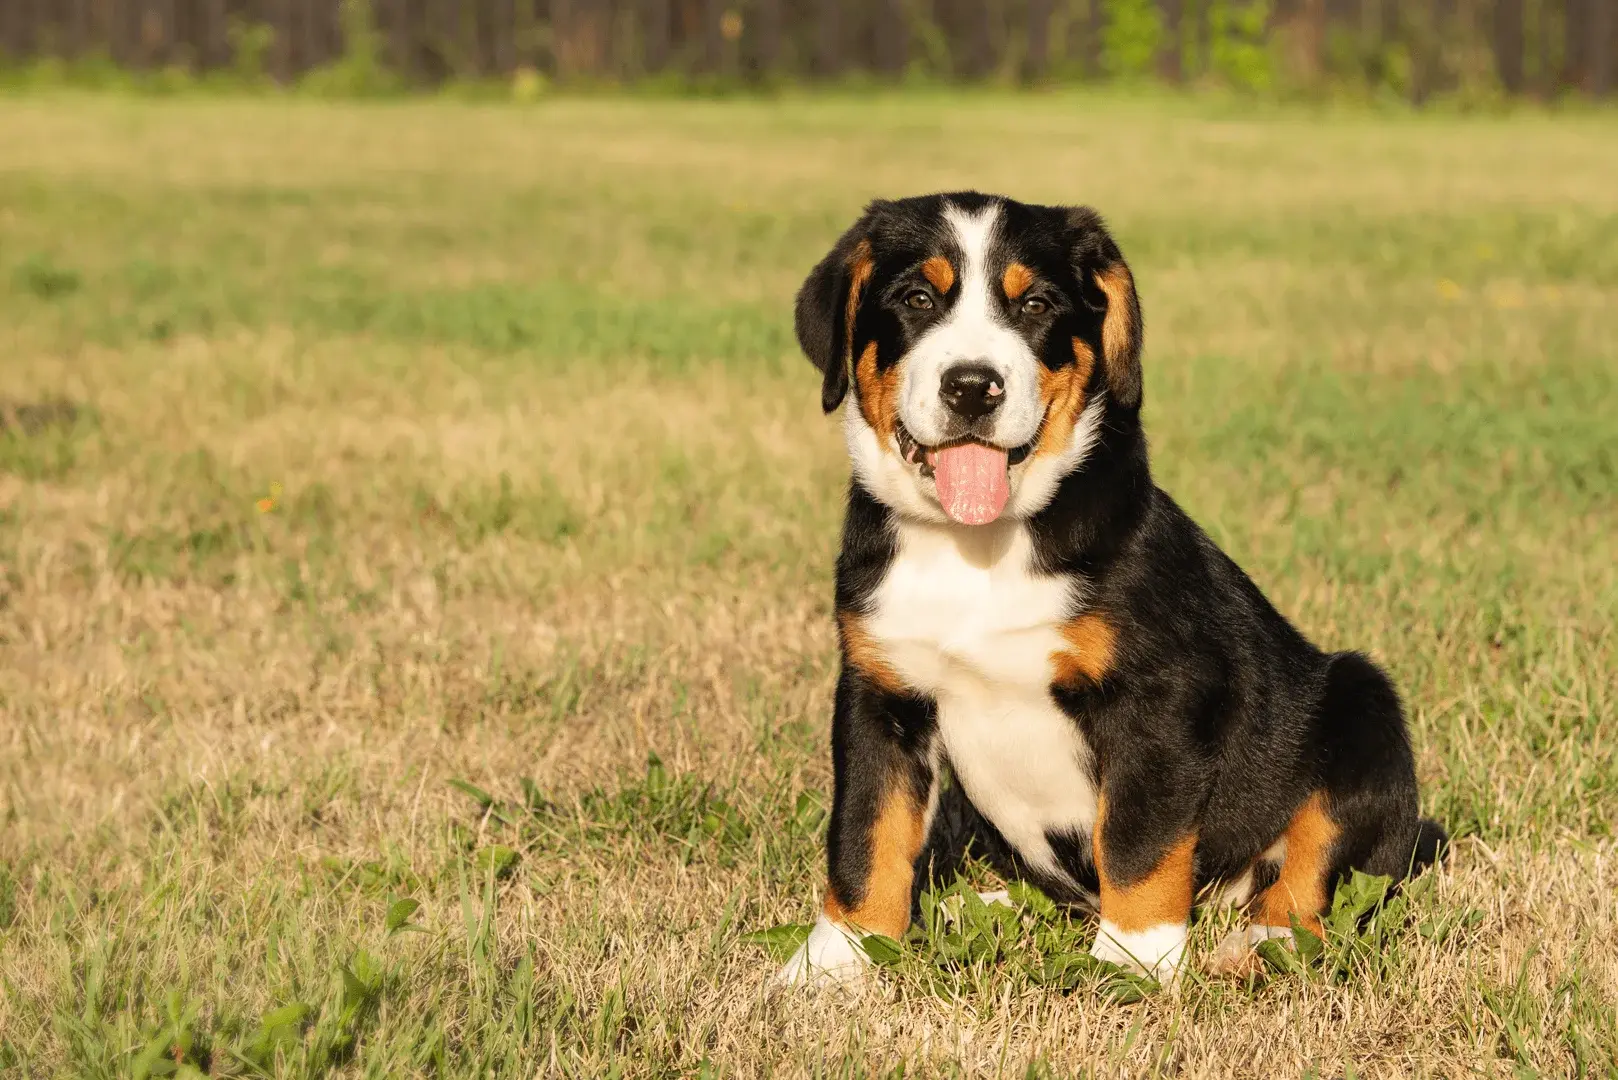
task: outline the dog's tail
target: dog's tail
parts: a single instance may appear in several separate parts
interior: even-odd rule
[[[1450,839],[1445,829],[1436,820],[1429,818],[1421,818],[1418,823],[1414,847],[1409,862],[1408,877],[1414,877],[1429,866],[1447,859],[1450,847]]]

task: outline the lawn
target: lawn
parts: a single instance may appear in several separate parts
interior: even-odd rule
[[[1328,115],[1098,96],[919,96],[742,101],[555,100],[537,106],[25,97],[0,101],[0,1064],[27,1075],[860,1076],[872,1075],[1491,1076],[1618,1076],[1618,127],[1612,114],[1495,117]],[[1160,993],[1064,963],[1094,927],[1029,899],[1013,916],[931,928],[858,997],[766,994],[773,959],[748,933],[812,918],[818,904],[835,650],[829,587],[847,463],[789,327],[792,290],[868,197],[971,186],[1101,208],[1135,268],[1147,317],[1147,422],[1158,479],[1315,639],[1368,650],[1393,671],[1407,699],[1428,811],[1457,835],[1452,864],[1338,939],[1314,966],[1247,983],[1198,976]],[[1193,931],[1204,955],[1223,927],[1211,913]]]

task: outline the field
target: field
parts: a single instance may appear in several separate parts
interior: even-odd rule
[[[37,97],[0,101],[0,1071],[23,1075],[1072,1076],[1618,1076],[1618,128],[1610,115],[1471,118],[1229,112],[1213,105],[1088,95],[743,101],[557,100],[534,107]],[[812,918],[819,900],[834,652],[829,583],[846,472],[840,437],[790,336],[790,294],[867,197],[970,186],[1101,207],[1135,266],[1147,315],[1147,421],[1158,480],[1325,646],[1366,648],[1393,671],[1408,700],[1428,811],[1458,836],[1452,861],[1312,969],[1245,983],[1199,976],[1136,1001],[1103,975],[1051,976],[1091,931],[1082,918],[1035,912],[973,932],[987,959],[956,961],[937,934],[912,944],[863,996],[767,995],[772,958],[746,933]],[[1222,929],[1212,915],[1194,930],[1203,951]]]

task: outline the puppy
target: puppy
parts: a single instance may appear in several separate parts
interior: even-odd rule
[[[831,730],[836,792],[828,830],[828,882],[819,922],[777,979],[789,984],[857,979],[866,962],[860,934],[904,935],[939,821],[970,815],[987,850],[1005,852],[1009,867],[1060,901],[1093,905],[1101,917],[1093,955],[1171,981],[1182,965],[1193,899],[1206,891],[1249,909],[1251,925],[1221,945],[1221,961],[1239,967],[1258,940],[1290,936],[1293,921],[1316,931],[1337,880],[1353,868],[1401,879],[1439,856],[1444,830],[1419,816],[1414,762],[1398,695],[1387,676],[1360,653],[1325,653],[1305,639],[1151,478],[1142,420],[1142,313],[1131,271],[1097,213],[966,192],[874,202],[810,273],[796,299],[796,337],[823,377],[821,403],[828,414],[840,406],[852,471],[834,595],[842,661]]]

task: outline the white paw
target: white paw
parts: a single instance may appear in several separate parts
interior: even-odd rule
[[[1210,971],[1220,974],[1246,975],[1256,971],[1258,967],[1258,959],[1254,950],[1256,945],[1266,940],[1291,940],[1293,936],[1290,927],[1263,926],[1256,924],[1232,931],[1225,936],[1215,950],[1209,962]]]
[[[977,893],[980,900],[989,905],[1000,905],[1009,907],[1013,906],[1008,889]]]
[[[1187,941],[1187,928],[1185,924],[1165,923],[1139,931],[1123,931],[1104,918],[1090,952],[1094,957],[1155,978],[1164,986],[1170,986],[1177,977]]]
[[[821,987],[835,985],[851,986],[861,983],[871,961],[859,943],[854,931],[833,923],[823,915],[815,923],[807,940],[773,978],[773,984],[782,987],[812,986]]]

